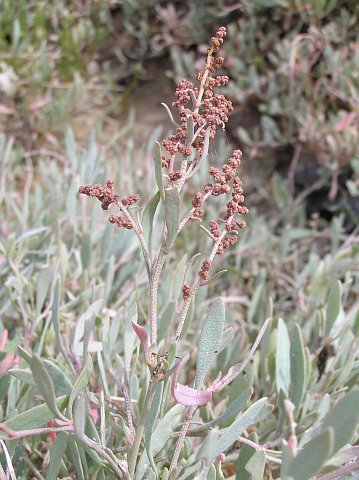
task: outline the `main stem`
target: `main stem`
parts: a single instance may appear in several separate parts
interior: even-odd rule
[[[140,446],[144,431],[147,421],[149,413],[155,393],[158,382],[158,379],[152,378],[149,384],[141,414],[136,430],[134,441],[129,451],[128,458],[128,466],[129,470],[130,478],[133,478],[135,471],[137,458]]]
[[[194,413],[197,407],[195,406],[189,408],[184,422],[182,427],[181,432],[176,445],[174,455],[173,455],[169,471],[170,475],[177,466],[177,463],[188,431],[190,423],[192,419]]]

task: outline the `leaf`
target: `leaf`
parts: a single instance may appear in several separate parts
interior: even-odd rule
[[[126,320],[124,334],[124,361],[125,371],[128,377],[129,376],[130,366],[136,335],[135,331],[132,325],[132,322],[137,324],[138,315],[137,310],[137,304],[134,299],[129,306],[127,315]]]
[[[86,363],[76,381],[73,388],[70,396],[69,401],[68,410],[72,414],[73,404],[75,400],[81,391],[85,389],[90,379],[93,369],[92,357],[89,354]]]
[[[8,373],[17,378],[27,385],[36,386],[36,384],[34,380],[33,375],[27,370],[15,368],[13,369],[8,370]]]
[[[85,396],[82,391],[75,399],[73,405],[73,411],[74,427],[76,435],[81,439],[84,435],[86,422],[87,406],[87,401]]]
[[[99,313],[101,309],[103,304],[103,300],[99,299],[91,304],[83,314],[78,319],[74,330],[72,334],[73,338],[72,337],[72,342],[73,350],[76,351],[80,342],[84,335],[86,321],[90,321],[96,318]]]
[[[201,431],[219,425],[232,417],[236,415],[242,410],[249,400],[253,392],[253,388],[248,388],[237,397],[227,408],[223,413],[216,418],[209,422],[202,425],[198,428],[193,431]]]
[[[291,381],[290,396],[291,400],[295,406],[297,416],[298,415],[302,399],[304,394],[306,382],[306,368],[305,353],[301,331],[299,325],[295,324],[290,346],[290,355],[291,359],[290,364],[290,371]]]
[[[150,443],[150,441],[154,426],[158,416],[159,411],[161,404],[163,392],[164,382],[160,382],[157,386],[155,394],[152,403],[147,419],[145,429],[145,440],[146,448]]]
[[[218,353],[221,353],[224,349],[228,347],[233,340],[234,338],[235,330],[233,326],[229,326],[229,327],[224,330],[223,329],[221,341],[219,348]]]
[[[143,236],[144,236],[146,244],[148,245],[149,250],[151,250],[151,243],[153,227],[153,221],[156,210],[161,197],[159,191],[150,199],[150,200],[147,204],[143,212],[142,219],[141,218]]]
[[[220,298],[214,302],[209,310],[200,335],[198,346],[195,383],[194,381],[194,387],[198,389],[202,387],[205,378],[213,362],[219,351],[225,319],[225,306],[223,300]]]
[[[223,452],[230,447],[241,434],[250,426],[257,422],[269,414],[269,410],[266,396],[249,407],[231,426],[224,430],[224,432],[220,439],[219,438],[216,454],[216,456]]]
[[[201,459],[205,465],[209,465],[214,457],[218,442],[218,429],[211,429],[204,438],[196,455],[197,459]]]
[[[41,393],[47,405],[57,418],[67,421],[66,417],[60,412],[57,406],[54,386],[52,382],[51,378],[44,365],[42,361],[39,356],[33,353],[32,359],[30,364],[30,368],[35,382]]]
[[[278,324],[277,338],[276,359],[276,385],[278,393],[281,389],[285,392],[286,396],[288,396],[290,380],[290,342],[288,333],[287,328],[283,320],[279,317]]]
[[[246,468],[247,464],[253,455],[255,455],[256,451],[253,447],[247,444],[243,443],[241,446],[236,466],[236,480],[251,480],[250,475]],[[256,433],[252,432],[247,438],[255,443],[259,442],[258,441],[258,437]]]
[[[166,413],[156,427],[152,434],[151,441],[151,454],[154,458],[162,449],[170,438],[172,433],[178,424],[180,420],[183,410],[183,405],[175,405]],[[137,464],[135,476],[135,480],[138,480],[142,478],[147,466],[148,462],[148,458],[147,453],[145,448]]]
[[[289,464],[287,472],[285,472],[286,477],[291,477],[295,480],[309,480],[318,473],[326,461],[330,456],[333,449],[334,441],[334,430],[330,427],[314,438],[307,444]]]
[[[155,166],[155,175],[156,181],[160,195],[163,201],[164,201],[165,197],[164,186],[163,186],[162,165],[162,159],[161,146],[159,142],[156,142],[155,152],[154,156]]]
[[[165,215],[167,231],[166,244],[166,249],[169,250],[173,244],[176,238],[179,231],[180,221],[180,216],[181,202],[179,193],[178,188],[174,187],[166,189],[165,194]]]
[[[145,444],[148,457],[153,468],[156,470],[153,458],[151,454],[151,439],[154,426],[158,416],[161,404],[164,386],[164,382],[160,382],[157,386],[150,410],[147,419],[145,427]]]
[[[175,367],[172,380],[171,391],[173,396],[177,402],[183,405],[190,406],[197,406],[206,404],[210,400],[212,396],[212,392],[208,390],[202,390],[193,388],[177,383],[178,376],[180,371],[185,363],[189,360],[190,356],[188,352],[180,361]]]
[[[208,472],[206,478],[208,480],[216,480],[216,470],[214,465],[212,464],[211,464]]]
[[[198,462],[197,462],[193,465],[191,467],[185,468],[185,470],[183,474],[177,479],[179,480],[184,480],[186,479],[202,467],[202,462],[200,461]]]
[[[266,455],[263,449],[259,451],[255,452],[251,457],[246,465],[246,469],[251,476],[251,480],[263,480],[264,471],[266,459]]]
[[[159,422],[154,431],[152,435],[151,448],[151,452],[153,456],[157,455],[163,448],[170,437],[175,427],[177,426],[183,411],[183,407],[180,405],[176,405],[167,412]]]
[[[91,261],[92,245],[91,236],[88,232],[83,235],[81,246],[81,260],[83,269],[86,270],[89,268]]]
[[[32,357],[32,355],[27,352],[24,348],[18,345],[17,348],[17,352],[19,356],[23,359],[30,365]]]
[[[345,396],[337,403],[329,414],[325,419],[322,425],[322,430],[332,427],[334,431],[334,437],[333,454],[334,454],[352,440],[359,422],[359,389],[345,394]]]
[[[59,296],[60,292],[59,279],[57,279],[55,287],[54,296],[52,307],[52,321],[54,329],[56,342],[57,346],[67,363],[71,366],[71,363],[63,344],[62,339],[60,332],[59,317]]]
[[[69,442],[69,446],[73,463],[74,466],[76,470],[78,480],[86,480],[80,454],[79,448],[77,444],[72,438]]]
[[[342,287],[341,281],[337,280],[332,286],[329,292],[328,298],[328,302],[326,306],[326,316],[325,335],[325,339],[329,335],[334,324],[339,314],[341,309]]]
[[[144,354],[145,360],[147,361],[148,360],[150,355],[149,350],[148,339],[148,335],[146,330],[145,327],[139,325],[133,322],[131,322],[133,328],[139,338]]]
[[[25,430],[30,429],[40,428],[44,426],[51,420],[56,416],[54,414],[46,404],[41,404],[26,411],[4,422],[7,427],[15,431]],[[63,396],[56,399],[56,404],[59,409],[63,409],[67,406],[68,396]]]
[[[65,432],[61,432],[56,435],[55,441],[51,447],[50,454],[50,459],[47,473],[46,480],[57,480],[58,475],[61,467],[61,463],[63,459],[68,443],[69,437]]]
[[[49,267],[46,267],[40,270],[37,282],[36,297],[36,310],[35,314],[37,318],[40,315],[53,278],[53,269]]]
[[[73,380],[71,375],[64,367],[60,368],[59,366],[55,364],[53,360],[45,359],[43,363],[46,369],[49,374],[54,385],[56,398],[62,395],[70,395],[71,391],[73,387],[74,380]]]

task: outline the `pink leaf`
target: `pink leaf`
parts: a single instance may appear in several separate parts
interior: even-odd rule
[[[149,357],[148,336],[145,328],[137,324],[132,321],[132,326],[135,332],[139,338],[145,357],[146,361]]]
[[[178,375],[184,364],[188,361],[190,357],[188,352],[180,361],[175,368],[172,380],[172,385],[171,390],[173,396],[178,403],[188,406],[197,406],[206,404],[210,400],[212,396],[212,392],[208,390],[200,390],[196,389],[177,383]]]
[[[344,115],[341,119],[335,126],[335,131],[338,132],[342,131],[352,124],[356,119],[356,114],[355,112],[351,112]]]
[[[3,350],[7,342],[8,338],[8,331],[6,328],[0,335],[0,350]]]
[[[20,358],[11,353],[9,353],[1,360],[0,365],[0,376],[4,374],[10,369],[14,367],[20,363]]]

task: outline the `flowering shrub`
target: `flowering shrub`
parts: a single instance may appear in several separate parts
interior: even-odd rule
[[[309,288],[307,303],[301,298],[301,310],[310,318],[302,330],[297,323],[299,313],[287,323],[280,318],[271,332],[269,319],[255,309],[262,299],[263,282],[259,279],[247,318],[247,330],[237,329],[226,319],[224,298],[213,301],[204,320],[195,305],[205,290],[216,282],[222,272],[212,273],[215,267],[246,232],[243,185],[237,173],[242,153],[236,149],[221,168],[208,167],[207,160],[210,142],[227,121],[233,104],[215,90],[228,82],[227,76],[215,75],[224,60],[217,54],[227,32],[222,26],[211,40],[203,71],[197,75],[198,86],[184,80],[178,82],[173,107],[179,114],[179,126],[167,106],[170,119],[176,127],[175,133],[156,145],[154,157],[156,192],[144,206],[138,206],[143,200],[137,193],[125,196],[115,193],[115,181],[97,182],[92,180],[101,176],[94,161],[90,174],[84,173],[82,162],[77,162],[71,138],[67,138],[70,159],[81,179],[90,178],[89,182],[79,188],[80,194],[98,199],[104,211],[111,210],[108,226],[111,232],[121,229],[114,242],[128,255],[127,262],[119,263],[116,277],[113,273],[113,257],[106,257],[109,243],[104,235],[102,253],[107,285],[124,287],[129,280],[132,294],[111,309],[108,291],[89,279],[98,277],[95,266],[91,269],[92,237],[81,230],[81,253],[74,253],[74,265],[82,263],[83,277],[72,272],[68,285],[59,274],[69,268],[68,250],[60,241],[59,259],[52,260],[56,266],[43,268],[38,274],[34,311],[23,309],[23,299],[33,294],[12,258],[13,251],[40,231],[28,232],[13,242],[4,225],[5,246],[1,245],[2,268],[13,270],[6,284],[18,301],[24,324],[24,343],[8,345],[7,332],[2,334],[0,344],[5,360],[4,372],[21,361],[20,368],[13,368],[4,377],[9,386],[6,408],[0,428],[6,468],[10,479],[29,471],[41,475],[26,454],[13,448],[15,441],[49,437],[52,447],[42,466],[48,479],[65,478],[181,479],[190,478],[280,478],[308,480],[323,471],[319,478],[328,480],[350,474],[357,469],[357,447],[348,445],[353,440],[359,422],[356,360],[357,350],[353,336],[358,303],[353,302],[349,314],[342,309],[343,286],[340,281],[328,283],[329,272],[346,272],[354,239],[348,239],[335,256],[318,265],[311,258],[305,271],[298,276],[296,287]],[[189,259],[179,260],[179,245],[187,230],[192,227],[204,233],[206,253],[196,253]],[[134,234],[138,240],[146,269],[136,278],[131,264]],[[69,216],[62,230],[73,228],[76,236],[79,221],[72,204],[75,182],[71,181],[70,194],[66,200]],[[77,302],[73,292],[91,305],[73,323],[67,321]],[[190,194],[190,178],[207,170],[210,182]],[[312,356],[302,340],[305,333],[306,338],[315,337],[319,346]],[[339,352],[331,373],[325,373],[335,341]],[[47,347],[53,356],[49,359],[44,344],[47,333],[57,346]],[[25,388],[27,403],[13,400],[20,388]],[[80,224],[90,223],[91,235],[97,234],[87,215],[83,213]],[[14,467],[16,454],[27,460],[19,468]],[[29,340],[37,335],[40,340],[32,352]],[[34,391],[42,397],[43,403],[35,406]],[[322,338],[318,338],[318,316],[322,319]],[[191,357],[196,359],[195,371],[187,367]],[[57,181],[53,183],[59,199],[63,195]],[[68,303],[63,305],[61,289],[66,289]],[[317,356],[319,377],[311,370]],[[38,246],[29,250],[28,254],[42,254]],[[290,243],[283,238],[280,242],[282,251]],[[34,439],[34,452],[44,447]],[[3,399],[7,387],[1,384],[0,391]],[[324,384],[331,397],[321,394]]]

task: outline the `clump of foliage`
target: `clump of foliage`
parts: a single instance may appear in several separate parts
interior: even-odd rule
[[[323,189],[330,202],[317,198],[317,210],[321,209],[320,203],[325,203],[327,210],[344,198],[350,196],[345,202],[346,208],[350,210],[355,224],[358,220],[357,200],[352,200],[359,195],[356,178],[358,173],[359,143],[357,132],[359,121],[357,109],[359,94],[357,73],[359,65],[357,51],[359,24],[359,10],[356,2],[268,2],[259,0],[245,4],[242,18],[230,28],[230,44],[229,51],[232,58],[230,70],[234,80],[231,84],[232,99],[248,108],[257,119],[257,123],[246,128],[240,127],[237,132],[240,139],[257,155],[265,156],[270,148],[284,149],[286,157],[286,167],[292,194],[319,180],[317,189]]]
[[[2,353],[0,382],[2,466],[9,478],[27,478],[31,475],[53,479],[74,475],[80,478],[248,478],[257,479],[290,478],[297,480],[345,478],[358,468],[358,447],[354,444],[359,420],[358,365],[358,273],[355,268],[359,254],[356,237],[343,235],[340,218],[334,221],[329,232],[306,228],[300,206],[285,217],[299,225],[278,231],[253,212],[249,219],[249,228],[236,216],[246,214],[241,182],[235,173],[242,155],[237,149],[221,168],[210,167],[211,184],[207,182],[209,143],[227,120],[233,105],[214,89],[228,83],[228,76],[212,74],[223,64],[217,52],[226,32],[222,27],[212,41],[203,71],[198,74],[198,87],[185,80],[178,82],[174,107],[180,113],[176,131],[155,148],[154,166],[156,193],[140,209],[138,194],[117,195],[101,154],[92,136],[87,151],[80,153],[69,130],[66,139],[67,159],[64,165],[55,160],[41,162],[36,167],[39,178],[34,184],[32,163],[28,163],[25,177],[18,175],[23,169],[22,151],[3,135],[1,139],[0,207],[3,219],[0,232],[1,311],[3,327],[0,343]],[[117,208],[104,225],[93,205],[78,200],[79,185],[81,193],[98,198],[104,210]],[[225,287],[230,292],[234,285],[242,287],[227,299],[241,306],[225,311],[225,297],[213,300]],[[133,190],[146,194],[135,170],[118,172],[122,179],[131,173]],[[230,285],[226,287],[222,271],[213,274],[213,267],[228,258]],[[193,371],[189,366],[190,357],[197,357]],[[24,182],[22,189],[12,190],[16,182]],[[225,206],[220,202],[229,195]]]

